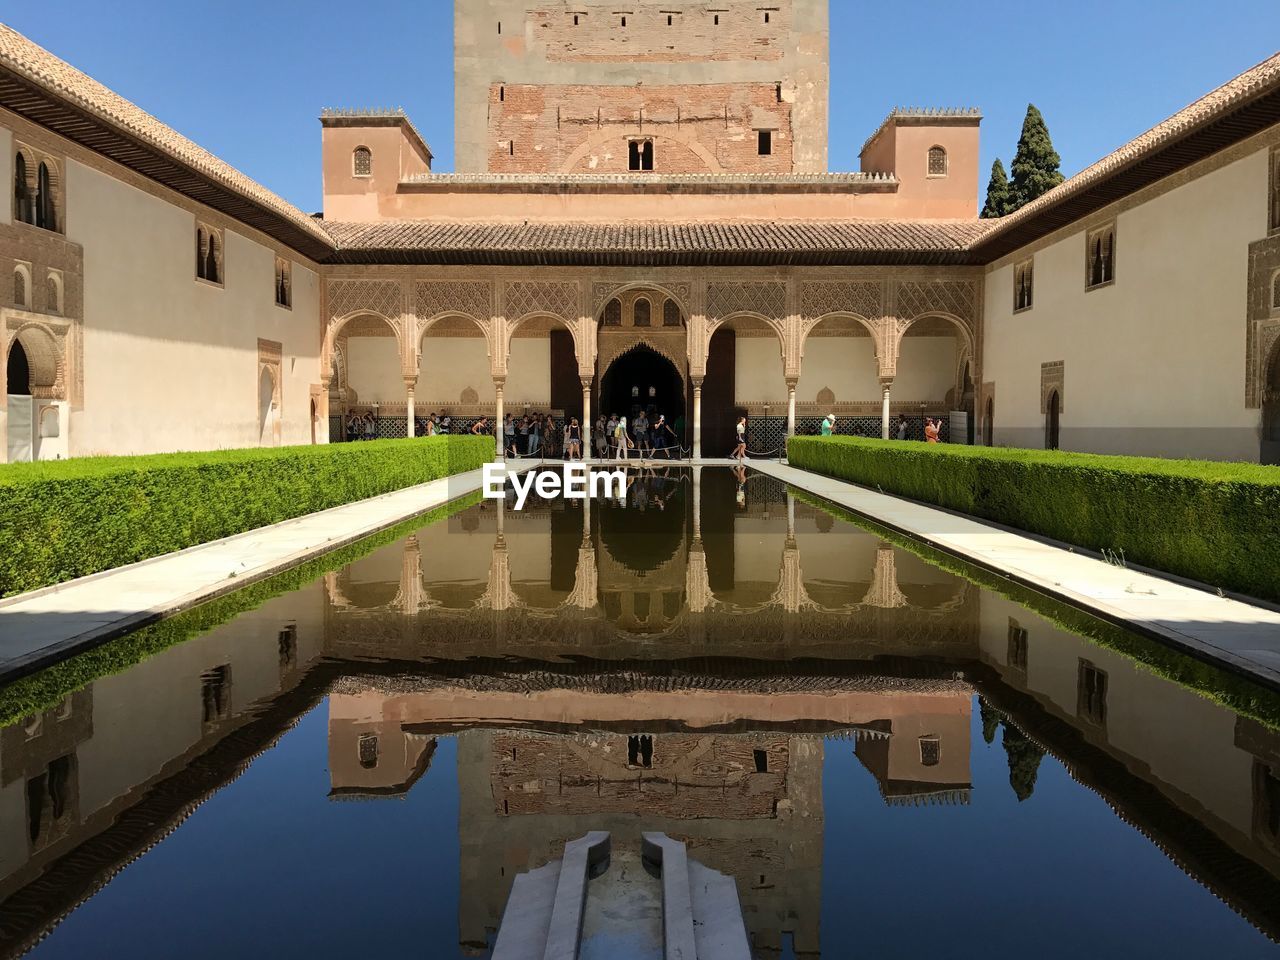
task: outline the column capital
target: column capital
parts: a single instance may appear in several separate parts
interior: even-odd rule
[[[418,381],[418,377],[405,375],[403,378],[404,385],[407,390],[412,391],[416,389],[416,385]]]
[[[890,390],[895,378],[891,376],[879,376],[879,382],[881,387],[886,393]]]
[[[784,378],[789,391],[795,391],[798,385],[799,375],[789,376]]]

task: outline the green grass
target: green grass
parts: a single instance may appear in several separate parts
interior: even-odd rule
[[[1280,731],[1280,694],[1247,678],[1182,653],[1155,640],[1134,633],[959,558],[880,525],[804,490],[788,487],[795,498],[869,532],[920,557],[924,561],[963,578],[981,588],[1007,598],[1062,629],[1119,654],[1134,662],[1137,666],[1231,710]]]
[[[82,459],[0,466],[0,596],[12,595],[103,571],[268,525],[474,469],[493,459],[493,442],[487,437],[460,436],[297,447]]]
[[[874,440],[849,437],[793,437],[788,444],[788,461],[798,467],[1031,532],[1227,590],[1280,601],[1280,469],[1250,464],[1131,457]]]
[[[481,494],[476,492],[264,580],[191,609],[56,664],[0,688],[0,727],[8,726],[25,717],[48,710],[60,703],[65,697],[103,677],[117,674],[163,651],[201,635],[278,596],[302,588],[328,572],[342,568],[384,546],[480,502]]]

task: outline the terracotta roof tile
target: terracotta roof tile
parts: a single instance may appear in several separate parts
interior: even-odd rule
[[[330,263],[383,263],[470,264],[499,263],[580,265],[716,264],[743,265],[918,263],[959,264],[970,262],[966,247],[991,227],[989,221],[714,222],[690,223],[629,222],[614,224],[570,223],[452,223],[417,221],[324,224],[339,248]]]

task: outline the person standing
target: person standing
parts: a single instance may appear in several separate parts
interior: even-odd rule
[[[485,435],[488,431],[488,421],[487,417],[482,417],[472,425],[470,431],[471,435],[476,436]]]
[[[629,438],[628,437],[626,416],[618,417],[614,430],[614,442],[616,459],[628,459]]]
[[[740,462],[745,462],[747,458],[746,445],[747,445],[746,434],[747,417],[739,417],[735,428],[736,444],[730,459],[736,459]]]
[[[445,435],[449,435],[452,431],[452,419],[446,411],[442,416],[440,422],[440,428],[439,432]]]
[[[642,461],[646,459],[650,452],[649,422],[646,413],[642,410],[634,422],[633,431],[640,458]]]
[[[603,414],[599,414],[594,429],[594,441],[596,458],[601,460],[605,459],[608,442],[609,431]]]
[[[506,455],[514,457],[518,455],[516,447],[516,426],[512,415],[506,413],[502,427],[504,438],[504,447]]]
[[[905,415],[900,413],[897,426],[897,439],[901,441],[907,440],[909,428],[907,419]]]
[[[820,429],[821,436],[831,436],[835,431],[836,418],[833,413],[827,415],[823,420]]]
[[[581,431],[578,420],[574,417],[570,419],[565,431],[565,459],[569,461],[582,459],[582,442]]]
[[[925,438],[927,443],[934,444],[938,443],[940,439],[940,421],[937,421],[932,418],[928,418],[926,422],[925,431]]]

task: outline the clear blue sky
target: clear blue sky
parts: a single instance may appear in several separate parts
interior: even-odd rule
[[[1068,176],[1280,48],[1280,0],[1082,0],[1054,3],[832,0],[831,169],[855,170],[859,146],[893,105],[978,106],[983,110],[983,178],[996,155],[1009,164],[1028,101],[1042,110]],[[307,211],[320,209],[319,112],[324,106],[404,106],[434,150],[438,172],[453,169],[452,0],[311,0],[307,3],[236,0],[199,4],[141,0],[62,0],[57,4],[7,3],[3,20]]]

